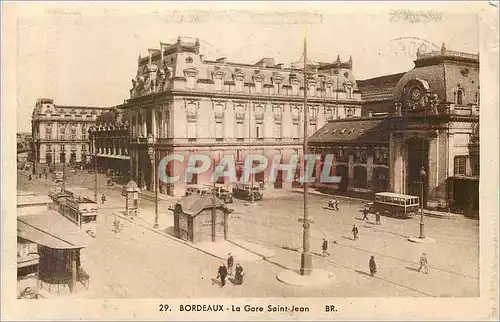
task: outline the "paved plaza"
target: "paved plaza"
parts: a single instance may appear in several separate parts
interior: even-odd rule
[[[419,218],[405,220],[382,217],[381,225],[375,225],[375,217],[369,216],[369,221],[363,221],[359,201],[341,199],[339,212],[326,209],[327,197],[311,195],[309,199],[309,213],[314,219],[311,229],[311,246],[314,267],[334,274],[334,281],[324,286],[312,287],[287,286],[275,277],[285,269],[299,269],[302,238],[302,228],[298,220],[302,215],[303,195],[289,190],[265,191],[265,199],[250,207],[240,200],[229,206],[235,210],[230,216],[229,229],[229,241],[257,254],[241,260],[245,273],[245,283],[240,286],[228,285],[222,288],[213,282],[225,248],[202,251],[172,238],[173,214],[166,209],[175,203],[177,199],[162,201],[159,206],[160,230],[153,230],[154,202],[140,199],[140,217],[130,221],[121,219],[122,229],[119,233],[112,232],[114,214],[124,209],[125,199],[120,193],[120,187],[105,187],[106,178],[99,174],[99,195],[104,191],[108,202],[99,205],[99,213],[97,238],[82,254],[82,265],[91,277],[90,290],[81,296],[94,298],[263,297],[375,297],[392,296],[473,297],[479,295],[479,221],[456,216],[449,219],[425,217],[425,233],[436,240],[435,244],[410,243],[407,238],[418,234]],[[18,189],[46,194],[49,188],[56,185],[47,180],[29,180],[21,173],[18,177]],[[83,171],[67,179],[69,184],[93,189],[93,175]],[[417,273],[421,252],[426,252],[430,265],[430,274]],[[368,261],[372,254],[376,259],[378,273],[373,277],[369,276]],[[330,256],[321,257],[321,240],[328,239]],[[359,240],[353,241],[351,232],[353,224],[359,227]]]

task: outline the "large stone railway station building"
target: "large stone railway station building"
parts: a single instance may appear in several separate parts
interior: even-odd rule
[[[90,155],[97,155],[98,163],[120,171],[138,183],[140,187],[155,191],[154,168],[164,156],[174,153],[184,155],[186,161],[191,153],[206,153],[216,162],[226,155],[233,155],[237,162],[237,176],[240,177],[242,163],[248,153],[261,153],[270,156],[281,155],[283,164],[294,154],[302,158],[304,89],[308,91],[308,132],[311,153],[332,153],[336,155],[335,170],[343,179],[334,191],[340,194],[371,196],[377,190],[419,195],[423,184],[425,204],[430,207],[444,207],[451,198],[459,208],[478,208],[479,155],[479,55],[450,51],[444,46],[437,52],[417,53],[414,68],[407,72],[356,81],[352,58],[344,61],[338,57],[331,62],[310,64],[306,85],[302,68],[285,67],[271,58],[264,58],[254,64],[234,63],[223,57],[215,60],[207,60],[201,51],[199,41],[187,41],[179,38],[175,44],[160,43],[159,49],[149,49],[146,57],[139,57],[129,99],[96,119],[89,131]],[[186,182],[172,184],[159,183],[159,192],[170,195],[184,195]],[[283,180],[287,173],[278,173],[277,181],[266,188],[287,188],[293,184]],[[169,163],[166,172],[180,174],[186,164]],[[208,175],[194,175],[191,184],[208,182]],[[268,182],[267,173],[254,176],[256,182]],[[221,182],[230,183],[222,177]]]

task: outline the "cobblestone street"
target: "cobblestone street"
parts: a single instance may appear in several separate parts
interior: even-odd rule
[[[255,261],[243,262],[246,280],[242,286],[233,286],[230,282],[224,289],[213,283],[221,260],[160,234],[152,229],[155,203],[140,199],[140,217],[130,222],[121,219],[122,231],[118,233],[112,232],[114,213],[124,209],[125,198],[121,196],[119,188],[102,188],[106,179],[99,175],[99,193],[104,192],[108,198],[105,204],[99,204],[99,212],[97,238],[82,254],[82,264],[91,276],[90,291],[84,296],[95,298],[244,297],[310,297],[319,296],[342,297],[415,296],[479,296],[478,266],[479,222],[461,217],[453,219],[424,218],[427,235],[436,239],[436,244],[418,244],[407,241],[407,237],[417,235],[419,218],[404,220],[382,217],[382,225],[375,225],[373,216],[368,222],[361,221],[360,202],[342,200],[338,212],[322,208],[328,203],[326,197],[310,195],[309,212],[314,220],[311,231],[311,249],[314,254],[314,266],[333,272],[336,281],[324,287],[303,288],[286,285],[276,280],[276,275],[287,268],[299,269],[302,228],[297,219],[302,216],[302,195],[288,191],[266,191],[266,198],[254,206],[245,206],[244,202],[237,200],[230,207],[235,209],[229,221],[229,239],[255,243],[275,252],[275,257]],[[25,175],[19,175],[18,189],[46,194],[52,183],[36,180],[28,182]],[[159,204],[160,230],[168,231],[174,216],[166,209],[176,201],[172,199]],[[93,175],[83,174],[73,179],[72,184],[93,189]],[[430,274],[417,273],[419,256],[426,251],[430,264]],[[368,273],[368,261],[371,255],[375,256],[378,267],[378,274],[371,278]],[[322,237],[330,240],[329,257],[319,257]],[[354,242],[350,233],[353,223],[359,227],[360,239]],[[284,247],[297,248],[298,252],[284,249]]]

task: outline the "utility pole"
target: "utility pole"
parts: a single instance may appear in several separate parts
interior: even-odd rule
[[[216,179],[215,181],[216,175],[216,162],[214,158],[214,163],[213,181],[212,200],[212,219],[211,232],[212,232],[211,236],[212,242],[215,242],[216,240],[215,236],[216,232],[216,227],[215,223],[216,219],[216,192],[215,194],[216,186]]]
[[[97,147],[96,128],[94,128],[93,135],[93,142],[94,162],[94,201],[97,205],[98,203],[98,182],[97,163]]]
[[[423,214],[424,214],[423,210],[424,198],[424,181],[427,175],[425,171],[424,167],[422,167],[420,173],[420,187],[421,192],[420,196],[421,200],[420,205],[420,232],[419,236],[420,240],[425,238],[424,229],[424,218]]]
[[[157,229],[159,228],[159,222],[158,203],[158,178],[156,166],[156,150],[157,149],[153,148],[154,150],[153,155],[154,153],[154,158],[153,167],[154,175],[155,195],[155,217],[154,228]]]
[[[307,180],[304,180],[304,197],[303,204],[304,202],[303,223],[303,251],[301,255],[301,262],[300,275],[310,275],[312,272],[312,257],[310,251],[310,234],[309,230],[310,224],[308,216],[308,184]],[[306,163],[305,157],[307,153],[308,149],[307,134],[308,136],[308,116],[307,95],[308,91],[307,72],[307,40],[305,37],[304,42],[304,114],[304,139],[303,144],[304,166],[304,179],[306,172]]]

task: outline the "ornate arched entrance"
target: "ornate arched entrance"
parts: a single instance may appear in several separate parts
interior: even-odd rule
[[[421,181],[420,172],[423,167],[427,175],[424,179],[423,188],[423,204],[425,205],[427,201],[428,189],[429,167],[429,143],[428,139],[419,137],[412,137],[407,140],[408,161],[407,170],[407,194],[421,197]]]

